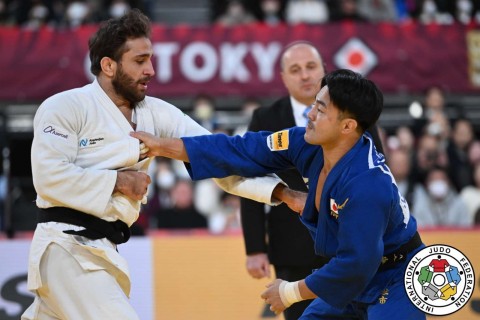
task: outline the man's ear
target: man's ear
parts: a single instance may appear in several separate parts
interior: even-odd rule
[[[103,57],[100,62],[101,67],[103,74],[104,72],[107,76],[112,77],[114,76],[116,68],[116,62],[112,59],[108,57]]]
[[[358,124],[358,123],[355,119],[349,118],[347,118],[342,120],[343,124],[342,132],[345,133],[349,133],[357,130]]]

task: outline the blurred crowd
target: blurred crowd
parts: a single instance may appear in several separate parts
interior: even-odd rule
[[[463,24],[478,23],[480,19],[480,9],[478,1],[470,0],[285,0],[265,0],[255,1],[251,3],[239,0],[222,1],[218,0],[218,16],[214,17],[214,22],[226,25],[232,25],[255,22],[262,22],[268,24],[286,23],[291,24],[305,23],[310,24],[319,24],[344,20],[350,20],[376,23],[380,22],[401,23],[411,21],[417,21],[424,23],[452,24],[458,22]],[[226,3],[222,8],[221,3]]]
[[[457,106],[448,106],[445,101],[445,93],[438,87],[431,87],[425,92],[424,102],[413,102],[410,107],[413,126],[400,126],[392,134],[384,134],[384,146],[387,163],[409,205],[411,213],[416,217],[419,227],[423,228],[440,227],[468,227],[480,224],[480,141],[471,121],[465,117]]]
[[[381,22],[401,23],[411,21],[418,21],[425,24],[431,23],[446,24],[451,24],[455,23],[468,24],[480,22],[480,6],[479,1],[469,0],[258,0],[210,0],[210,22],[228,26],[252,23],[262,23],[273,25],[281,23],[296,24],[300,23],[319,24],[343,20],[365,21],[374,23]],[[155,1],[150,0],[0,0],[0,24],[7,25],[15,25],[27,28],[38,28],[45,25],[57,28],[68,27],[73,28],[84,24],[97,23],[106,19],[122,15],[131,8],[139,8],[155,22],[163,23],[155,20]],[[179,23],[188,23],[188,21],[179,21]]]
[[[153,19],[152,13],[154,1],[152,0],[79,0],[0,0],[0,24],[20,26],[24,28],[35,29],[45,26],[57,28],[75,28],[82,25],[98,23],[105,20],[122,16],[127,11],[132,8],[138,8],[148,16]]]

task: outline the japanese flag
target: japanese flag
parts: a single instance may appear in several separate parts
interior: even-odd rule
[[[338,68],[347,69],[357,72],[365,76],[377,65],[378,61],[377,57],[373,51],[362,41],[358,38],[351,38],[344,44],[334,56],[334,62]]]

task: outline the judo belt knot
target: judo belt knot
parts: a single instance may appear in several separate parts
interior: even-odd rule
[[[64,233],[83,236],[92,240],[95,240],[105,238],[116,244],[126,243],[131,236],[130,229],[127,224],[120,220],[110,222],[89,214],[69,208],[61,207],[51,207],[53,208],[39,209],[38,214],[38,223],[49,222],[58,222],[70,224],[86,228],[82,230],[77,231],[73,230],[65,230]]]

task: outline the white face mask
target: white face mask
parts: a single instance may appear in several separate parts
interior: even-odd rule
[[[158,173],[156,178],[156,182],[157,186],[163,189],[169,189],[173,187],[175,183],[175,175],[173,172],[169,171],[163,171],[159,173]]]
[[[438,199],[444,198],[447,195],[448,191],[448,185],[445,181],[439,180],[435,180],[431,182],[430,182],[428,186],[428,190],[430,194],[434,197]]]

